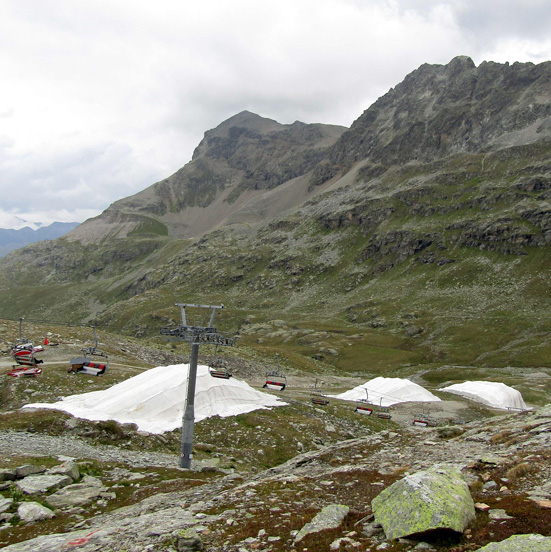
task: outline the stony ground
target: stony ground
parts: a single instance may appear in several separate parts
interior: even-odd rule
[[[325,408],[309,403],[309,379],[294,375],[283,394],[290,406],[229,419],[212,419],[196,425],[194,469],[182,470],[177,467],[179,432],[162,436],[143,435],[134,428],[76,420],[61,413],[22,413],[17,409],[30,398],[36,402],[59,394],[68,377],[61,361],[68,351],[59,348],[59,364],[53,363],[42,379],[13,382],[3,375],[8,367],[0,367],[2,382],[2,413],[0,417],[0,468],[13,469],[30,464],[44,470],[75,459],[83,478],[88,476],[98,479],[105,489],[97,497],[77,506],[52,508],[54,518],[24,523],[18,515],[20,504],[34,502],[46,507],[53,489],[33,496],[20,491],[16,481],[0,481],[0,495],[12,503],[0,513],[0,546],[9,551],[57,550],[150,552],[194,550],[238,552],[258,551],[273,552],[343,550],[367,551],[428,549],[464,552],[515,534],[532,532],[551,536],[551,408],[503,416],[463,401],[443,401],[431,408],[431,415],[440,424],[436,427],[413,427],[411,421],[418,408],[408,404],[393,408],[391,421],[354,413],[350,405],[333,401]],[[461,535],[438,534],[389,542],[371,515],[371,500],[394,481],[440,462],[450,462],[460,466],[478,506],[476,521]],[[127,343],[117,360],[120,369],[111,371],[123,379],[163,360],[162,355]],[[296,535],[326,506],[333,504],[348,506],[348,513],[337,528],[318,530],[296,543]],[[111,380],[71,379],[81,392],[117,381],[113,374]],[[353,385],[337,377],[327,378],[328,390],[338,392]],[[259,378],[250,372],[251,383],[260,386]]]
[[[193,472],[173,470],[169,478],[160,470],[152,480],[152,471],[130,462],[123,469],[124,457],[114,461],[105,456],[97,465],[98,476],[115,495],[132,490],[133,504],[101,512],[92,507],[68,513],[58,512],[59,519],[34,523],[34,533],[64,529],[56,536],[42,536],[41,540],[7,546],[6,550],[58,550],[67,547],[84,551],[99,550],[184,550],[190,533],[194,533],[207,551],[374,550],[410,550],[420,545],[415,539],[387,542],[384,534],[370,519],[370,502],[382,489],[403,476],[429,467],[439,462],[452,462],[461,466],[476,502],[481,504],[476,521],[465,534],[427,542],[425,547],[441,550],[473,550],[490,541],[501,540],[511,534],[534,532],[551,536],[551,409],[494,418],[487,422],[472,422],[461,427],[423,428],[393,427],[371,436],[349,440],[298,455],[284,464],[256,473],[215,469],[197,463]],[[351,509],[340,528],[312,534],[295,547],[294,536],[323,506],[342,503]],[[2,545],[19,540],[18,533],[25,534],[25,525],[2,529]],[[155,455],[151,461],[165,461],[161,455]],[[177,483],[181,489],[172,490]]]

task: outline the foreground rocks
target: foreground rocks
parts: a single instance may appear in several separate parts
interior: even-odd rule
[[[433,549],[466,552],[490,546],[487,550],[525,550],[549,552],[551,533],[551,509],[544,505],[551,500],[551,408],[469,423],[457,429],[400,427],[304,453],[283,464],[258,473],[225,473],[214,471],[199,478],[199,472],[181,471],[174,484],[189,481],[189,487],[179,491],[162,490],[159,483],[149,486],[155,491],[144,499],[136,486],[134,502],[104,513],[69,501],[50,508],[58,525],[66,518],[65,532],[44,535],[5,546],[6,552],[56,551],[75,548],[81,552],[103,551],[150,552],[173,552],[200,550],[207,552],[271,552],[408,550]],[[42,495],[49,503],[65,495],[84,493],[82,485],[102,491],[87,504],[116,503],[118,494],[127,488],[113,482],[125,480],[129,485],[138,485],[146,474],[120,469],[109,479],[101,475],[88,480],[86,476],[55,491],[47,491]],[[431,534],[441,529],[449,531],[447,545],[436,544]],[[9,503],[4,514],[14,515],[22,503]],[[25,525],[14,527],[6,520],[3,531],[24,530]],[[50,523],[46,520],[25,522],[36,527]],[[22,502],[35,502],[32,495]],[[17,480],[6,480],[10,486]]]
[[[480,549],[481,552],[551,552],[551,537],[544,537],[540,535],[528,534],[530,535],[515,535],[505,540],[498,543],[491,543],[485,546]]]
[[[428,470],[409,475],[389,487],[379,494],[372,502],[373,513],[377,522],[381,524],[388,539],[396,539],[443,529],[462,533],[476,517],[474,503],[468,487],[459,470],[452,466],[438,466]]]
[[[22,524],[32,523],[49,519],[55,517],[56,513],[73,507],[87,504],[94,500],[101,499],[113,499],[116,495],[107,492],[99,479],[87,475],[82,478],[77,464],[71,461],[62,463],[48,470],[44,466],[34,465],[23,465],[13,469],[3,468],[0,472],[0,480],[5,481],[1,491],[19,496],[17,500],[0,495],[0,522],[4,522],[0,529],[8,529],[16,514]],[[49,507],[35,500],[39,498],[47,503]]]

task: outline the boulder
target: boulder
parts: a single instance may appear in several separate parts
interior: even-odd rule
[[[443,529],[450,530],[461,533],[476,518],[474,504],[467,485],[458,468],[452,466],[438,465],[430,469],[406,476],[383,491],[372,500],[372,509],[376,522],[382,524],[387,539],[396,539]]]
[[[54,512],[48,508],[36,502],[24,502],[19,505],[17,513],[20,519],[25,522],[31,522],[40,521],[46,519],[50,519],[56,516]]]
[[[101,487],[104,488],[102,481],[98,478],[93,476],[87,475],[85,476],[84,476],[80,482],[81,483],[87,486],[97,487]]]
[[[45,468],[40,466],[30,465],[24,465],[16,468],[16,478],[19,479],[24,478],[30,475],[39,474],[44,472]]]
[[[16,479],[16,471],[15,469],[3,468],[4,469],[0,469],[0,481],[11,481]]]
[[[322,509],[314,518],[311,522],[307,523],[298,533],[295,538],[295,543],[299,542],[309,534],[318,532],[329,529],[334,529],[340,526],[343,520],[349,512],[349,507],[337,504],[330,504]]]
[[[55,508],[65,508],[83,505],[100,496],[106,489],[102,486],[88,485],[84,483],[77,483],[65,487],[45,498],[48,504]]]
[[[46,473],[52,475],[65,475],[71,477],[72,481],[76,481],[79,479],[80,475],[79,467],[75,463],[71,462],[67,462],[49,469]]]
[[[514,535],[500,542],[494,542],[480,548],[478,552],[551,552],[551,537],[547,537],[537,534],[525,534],[521,535]]]
[[[71,484],[72,480],[69,476],[59,475],[31,475],[17,482],[17,485],[23,493],[28,495],[39,494]]]
[[[6,498],[2,496],[0,496],[0,513],[2,513],[9,509],[13,503],[13,498]]]

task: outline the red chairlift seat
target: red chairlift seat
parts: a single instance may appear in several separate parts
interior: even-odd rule
[[[8,375],[15,377],[35,377],[42,373],[42,368],[36,366],[32,366],[15,366],[12,370],[8,372]]]
[[[77,358],[70,359],[71,368],[67,371],[74,374],[81,373],[89,375],[99,376],[103,375],[106,371],[108,364],[106,363],[96,362],[87,357],[81,357]]]
[[[366,415],[371,415],[373,412],[373,407],[368,403],[366,399],[358,399],[360,400],[356,401],[355,412]]]
[[[426,427],[430,427],[428,426],[434,427],[438,425],[436,420],[428,416],[418,415],[419,416],[415,416],[412,425],[417,426]]]
[[[42,369],[37,366],[43,363],[43,360],[36,359],[35,353],[45,350],[41,346],[37,347],[34,347],[32,342],[22,342],[14,345],[12,349],[12,355],[16,363],[12,368],[12,370],[7,374],[14,377],[35,377],[41,373],[42,373]]]
[[[329,404],[329,401],[327,397],[321,393],[321,391],[314,390],[311,394],[311,402],[316,405],[325,406]]]
[[[269,389],[278,391],[282,391],[286,388],[287,380],[286,376],[281,374],[277,371],[270,371],[272,372],[267,372],[266,377],[266,381],[263,387]]]
[[[210,367],[209,372],[212,377],[224,379],[228,379],[232,377],[232,374],[230,373],[226,370],[223,370],[211,368]]]
[[[376,412],[376,416],[379,418],[384,419],[391,419],[391,415],[390,410],[388,407],[380,407],[380,409]]]

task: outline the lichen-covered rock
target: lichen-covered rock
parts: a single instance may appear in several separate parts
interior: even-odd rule
[[[381,524],[388,539],[395,539],[439,529],[448,529],[461,533],[475,517],[474,504],[467,485],[459,470],[452,466],[441,465],[408,476],[390,486],[373,499],[372,507],[376,522]]]
[[[503,541],[491,543],[479,549],[479,552],[551,552],[551,537],[547,537],[537,534],[525,534],[521,535],[514,535]]]
[[[1,469],[0,470],[0,481],[8,481],[15,480],[16,476],[16,469],[3,468]]]
[[[19,479],[27,477],[27,476],[42,473],[45,471],[45,468],[41,466],[31,465],[24,465],[16,468],[16,478]]]
[[[337,504],[330,504],[322,509],[322,511],[317,514],[312,521],[306,524],[298,533],[295,538],[295,543],[299,542],[308,535],[312,533],[316,533],[328,529],[333,529],[339,527],[349,511],[349,507]]]

